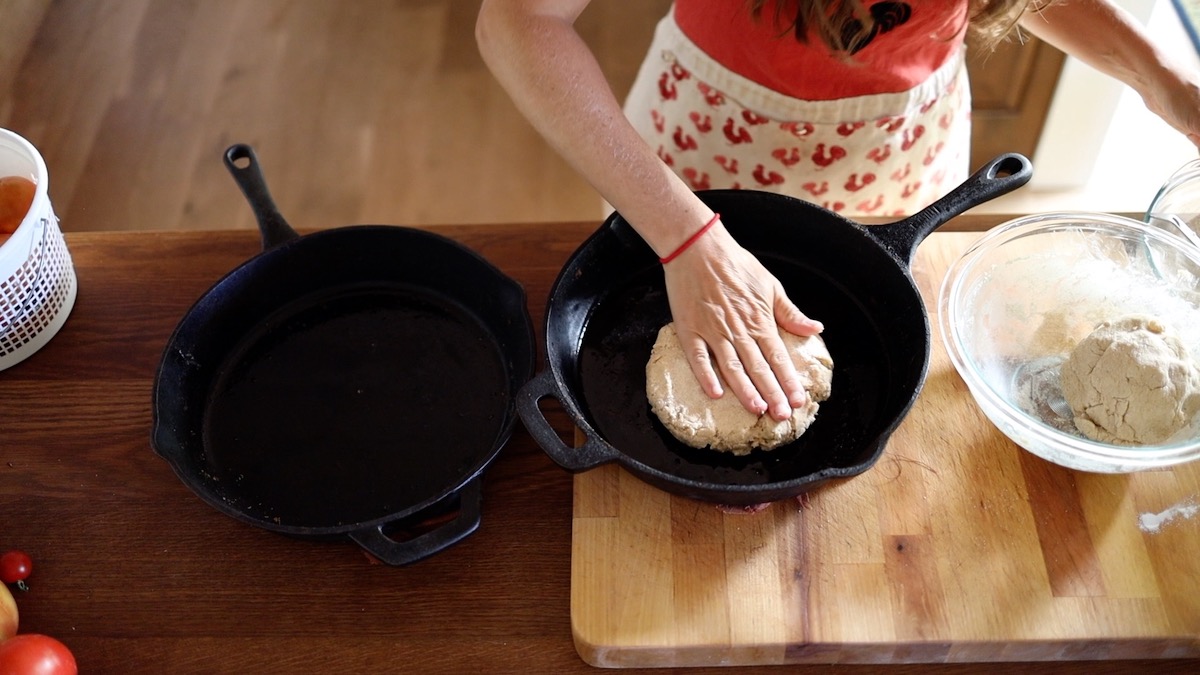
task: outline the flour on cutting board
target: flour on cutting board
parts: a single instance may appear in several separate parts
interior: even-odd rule
[[[1158,513],[1142,513],[1139,518],[1139,527],[1146,533],[1157,533],[1165,525],[1178,518],[1190,519],[1200,513],[1200,506],[1197,502],[1197,498],[1194,496]]]

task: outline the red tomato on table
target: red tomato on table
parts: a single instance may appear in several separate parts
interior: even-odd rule
[[[14,584],[23,581],[29,577],[32,571],[32,561],[29,555],[22,551],[16,550],[11,550],[0,555],[0,582],[7,584]]]
[[[0,643],[0,675],[77,675],[78,669],[74,656],[64,644],[57,640],[45,635],[30,633],[17,635]]]

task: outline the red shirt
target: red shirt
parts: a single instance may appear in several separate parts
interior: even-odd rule
[[[967,0],[909,0],[905,2],[872,2],[871,39],[852,56],[831,51],[815,33],[805,43],[797,40],[787,24],[779,25],[775,20],[775,0],[768,0],[757,20],[750,14],[748,0],[675,0],[674,17],[682,32],[699,48],[723,66],[763,86],[791,97],[807,100],[829,100],[871,94],[905,92],[922,82],[962,47],[967,19]]]

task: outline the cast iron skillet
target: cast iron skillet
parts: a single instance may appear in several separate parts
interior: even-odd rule
[[[191,490],[216,509],[239,520],[279,533],[312,538],[348,537],[387,564],[413,563],[463,539],[479,526],[481,474],[508,439],[515,423],[514,398],[533,372],[536,346],[523,288],[477,254],[450,239],[420,230],[394,226],[356,226],[331,229],[300,237],[276,210],[252,148],[235,144],[223,159],[255,211],[265,249],[220,280],[187,311],[165,347],[153,390],[153,446]],[[397,535],[431,519],[438,523],[412,538]]]
[[[1008,153],[994,159],[943,198],[910,218],[868,228],[805,201],[770,193],[742,190],[701,192],[699,196],[719,214],[732,235],[778,277],[800,309],[826,326],[823,336],[834,360],[832,394],[807,432],[793,444],[739,458],[725,453],[692,449],[675,440],[651,412],[645,393],[645,366],[658,329],[670,320],[661,267],[654,253],[617,213],[575,251],[551,288],[545,321],[547,367],[521,389],[516,406],[523,422],[546,453],[566,470],[583,471],[614,460],[648,483],[675,494],[732,505],[764,503],[798,495],[831,480],[857,475],[871,467],[917,396],[927,371],[931,335],[925,307],[909,270],[916,247],[932,231],[963,211],[1026,184],[1033,172],[1027,158]],[[551,428],[538,403],[547,396],[558,400],[587,439],[579,448],[567,446]]]

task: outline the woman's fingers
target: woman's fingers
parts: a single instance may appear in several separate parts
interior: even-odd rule
[[[709,343],[715,362],[731,393],[736,396],[745,408],[756,415],[761,415],[767,412],[772,404],[777,404],[778,400],[772,401],[771,388],[761,394],[756,382],[752,380],[745,364],[733,344],[725,340]]]
[[[724,393],[724,389],[711,361],[709,347],[699,334],[687,332],[677,323],[676,328],[677,335],[693,372],[703,391],[711,398],[720,398]]]
[[[768,413],[775,419],[784,420],[791,416],[793,408],[804,404],[807,398],[786,348],[776,331],[773,341],[768,335],[757,337],[743,333],[705,341],[699,334],[689,332],[689,338],[681,337],[694,373],[706,393],[715,398],[720,396],[721,386],[713,371],[718,371],[727,391],[736,397],[747,410],[757,415]],[[682,327],[676,322],[677,333]]]
[[[769,374],[779,387],[781,400],[780,405],[771,407],[771,413],[776,419],[783,420],[790,416],[793,409],[804,405],[808,401],[808,396],[786,345],[777,330],[759,339],[759,346],[770,368]]]
[[[806,404],[808,400],[807,392],[785,345],[776,332],[772,334],[773,340],[771,344],[772,363],[777,377],[787,395],[792,407],[799,407]],[[801,336],[809,336],[818,334],[824,330],[823,323],[809,318],[792,303],[781,285],[776,282],[776,290],[774,310],[774,317],[780,328],[787,332]]]
[[[782,347],[777,334],[773,337],[775,342],[780,342],[780,350],[766,345],[771,342],[766,334],[755,340],[750,336],[742,339],[740,356],[757,391],[766,401],[768,407],[767,412],[777,420],[785,420],[792,415],[791,393],[785,388],[790,384],[794,387],[795,374],[794,368]],[[786,374],[791,370],[791,375]]]

